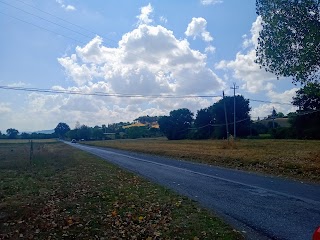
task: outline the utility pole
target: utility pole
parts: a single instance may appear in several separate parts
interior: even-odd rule
[[[275,127],[275,110],[273,106],[272,116],[273,130]]]
[[[228,124],[227,115],[226,108],[225,99],[224,90],[223,92],[223,96],[224,108],[225,115],[226,129],[227,139],[229,142],[229,133]]]
[[[236,83],[233,83],[233,87],[230,88],[234,90],[234,139],[236,139],[236,107],[235,94],[235,90],[239,88],[239,86],[236,86]]]

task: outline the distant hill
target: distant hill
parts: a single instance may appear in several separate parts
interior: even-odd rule
[[[54,132],[53,128],[52,130],[46,130],[36,131],[36,133],[49,134],[55,133]]]
[[[279,124],[280,127],[289,127],[291,126],[289,122],[289,119],[287,118],[275,118],[275,123]],[[266,126],[267,126],[268,122],[272,122],[274,120],[270,119],[266,119],[259,121]]]
[[[35,133],[46,134],[50,134],[54,133],[54,132],[53,128],[52,130],[44,130],[34,131],[30,132],[32,131],[28,131],[25,133],[30,133],[28,134]]]

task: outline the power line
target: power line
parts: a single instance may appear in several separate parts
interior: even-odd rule
[[[2,12],[0,10],[0,13],[7,16],[20,21],[25,23],[36,27],[49,32],[56,34],[56,35],[64,37],[72,40],[76,42],[83,43],[81,44],[86,44],[86,43],[71,37],[67,36],[63,34],[61,34],[46,28],[29,22],[13,16]]]
[[[166,94],[160,95],[154,95],[134,94],[112,93],[95,92],[91,93],[85,93],[80,91],[64,90],[44,89],[36,88],[14,87],[4,86],[0,86],[0,89],[31,92],[49,93],[62,94],[76,95],[91,96],[110,97],[131,98],[177,98],[175,99],[182,98],[180,99],[187,98],[211,98],[220,97],[222,96],[214,95],[170,95]]]
[[[251,98],[247,99],[253,102],[257,102],[268,103],[273,104],[288,105],[293,105],[290,103],[277,102],[269,101],[262,100],[250,99]]]
[[[53,14],[43,10],[33,5],[32,5],[20,0],[14,0],[16,1],[24,4],[41,12],[56,18],[57,19],[81,29],[92,34],[102,36],[103,38],[108,40],[117,44],[118,42],[112,39],[107,37],[102,34],[99,34],[95,32],[90,30],[90,29],[85,28],[79,25],[69,21],[63,18],[57,16]]]
[[[32,5],[20,0],[14,0],[20,2],[24,4],[41,12],[47,14],[56,18],[67,23],[82,29],[91,33],[95,34],[97,33],[92,32],[92,31],[82,27],[83,26],[78,25],[66,20],[55,15],[45,11],[33,5]]]
[[[32,16],[36,17],[50,23],[63,28],[73,32],[77,34],[81,35],[87,38],[91,39],[93,37],[84,34],[80,32],[74,30],[70,28],[64,26],[60,24],[54,22],[42,17],[37,15],[24,10],[15,6],[2,1],[0,1],[0,3],[2,3],[18,10],[28,14]]]
[[[92,93],[85,93],[80,91],[62,90],[46,89],[36,88],[16,87],[4,86],[0,86],[0,89],[9,90],[23,91],[32,92],[53,93],[62,94],[79,95],[90,96],[94,96],[115,97],[121,97],[152,98],[222,98],[222,96],[220,95],[170,95],[166,94],[160,95],[153,95],[133,94],[111,93],[96,92]],[[256,101],[270,103],[276,103],[276,102],[265,101],[261,100],[254,100]],[[277,103],[279,104],[291,105],[293,104],[281,103]],[[247,99],[251,101],[253,100],[251,99]]]

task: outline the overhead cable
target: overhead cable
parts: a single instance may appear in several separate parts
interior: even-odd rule
[[[76,42],[83,43],[81,44],[86,44],[86,43],[71,37],[65,35],[60,33],[58,33],[49,29],[43,27],[32,23],[21,19],[8,14],[4,13],[0,11],[0,14],[2,14],[12,18],[20,21],[25,23],[36,27],[49,32],[56,34],[56,35],[71,39],[72,40]]]
[[[213,98],[220,97],[222,96],[214,95],[174,95],[164,94],[156,95],[134,94],[112,93],[97,92],[87,93],[79,91],[69,90],[64,90],[46,89],[34,88],[16,87],[4,86],[0,86],[0,89],[11,90],[21,91],[34,92],[48,93],[63,94],[77,95],[90,96],[110,97],[131,98],[183,98]]]

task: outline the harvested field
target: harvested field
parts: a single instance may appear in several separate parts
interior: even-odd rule
[[[240,234],[207,211],[202,209],[192,201],[173,193],[166,189],[120,169],[96,157],[73,148],[61,142],[49,141],[43,141],[35,142],[33,146],[34,151],[31,163],[29,157],[30,144],[28,142],[13,141],[0,143],[0,239],[231,239],[243,239]]]
[[[320,141],[286,140],[263,139],[255,140],[251,139],[245,140],[230,141],[229,143],[225,140],[186,140],[170,141],[163,138],[157,139],[118,140],[88,142],[86,144],[104,147],[108,147],[127,150],[172,157],[187,160],[220,166],[251,171],[263,173],[278,176],[287,177],[299,180],[314,182],[320,182]]]

